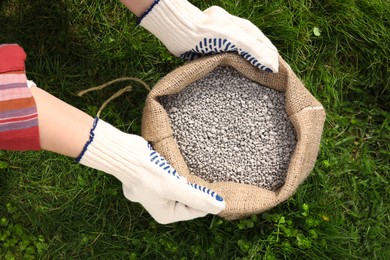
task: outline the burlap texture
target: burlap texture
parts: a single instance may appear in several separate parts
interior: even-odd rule
[[[184,176],[191,182],[205,186],[215,191],[225,199],[227,208],[218,215],[229,220],[236,219],[263,212],[277,205],[290,197],[307,177],[313,168],[317,157],[325,118],[325,113],[320,103],[308,91],[283,59],[279,56],[279,73],[275,74],[264,72],[253,66],[239,55],[229,53],[204,57],[188,63],[174,70],[159,81],[148,95],[143,113],[142,124],[142,136],[152,143],[153,147],[161,154]],[[291,158],[285,183],[282,187],[275,191],[271,191],[251,185],[232,182],[220,182],[210,183],[190,173],[185,161],[173,136],[173,130],[167,113],[158,101],[159,96],[174,94],[213,71],[218,66],[232,66],[244,76],[262,85],[286,93],[286,110],[290,120],[295,129],[297,137],[297,142],[295,150]]]

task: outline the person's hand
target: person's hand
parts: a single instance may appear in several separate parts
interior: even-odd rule
[[[91,140],[77,160],[82,164],[105,172],[114,176],[122,182],[124,195],[131,201],[138,202],[145,208],[156,221],[163,224],[192,219],[205,216],[209,213],[213,214],[217,214],[225,208],[225,201],[217,194],[211,190],[196,184],[191,184],[174,169],[161,155],[157,153],[145,139],[139,136],[124,133],[105,122],[97,118],[91,133]]]
[[[278,52],[276,48],[266,36],[252,23],[248,20],[231,15],[223,9],[217,6],[213,6],[207,9],[203,12],[185,0],[159,0],[154,3],[139,19],[138,23],[159,38],[171,53],[186,60],[190,60],[203,55],[225,52],[236,52],[242,56],[252,64],[261,69],[270,72],[278,72]]]
[[[144,207],[155,219],[161,223],[166,223],[174,221],[191,219],[204,216],[209,213],[217,214],[224,209],[225,203],[221,197],[213,191],[205,187],[195,184],[188,183],[186,179],[173,169],[171,165],[142,138],[138,136],[134,136],[134,140],[139,146],[140,163],[139,172],[136,180],[123,184],[124,194],[129,200],[141,203]]]

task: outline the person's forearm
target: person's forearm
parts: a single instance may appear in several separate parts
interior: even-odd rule
[[[37,105],[40,137],[40,141],[42,149],[54,152],[75,158],[80,154],[89,137],[89,133],[94,121],[92,117],[78,109],[64,102],[43,90],[37,87],[32,87],[31,91]]]
[[[152,5],[153,1],[154,0],[120,0],[129,10],[137,16],[139,17],[140,16]]]

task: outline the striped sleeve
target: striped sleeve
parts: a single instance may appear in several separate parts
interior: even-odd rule
[[[7,150],[40,150],[37,108],[33,97],[27,85],[27,79],[24,70],[24,64],[25,54],[22,48],[17,45],[0,45],[0,149]],[[12,71],[16,69],[23,69],[19,71]]]

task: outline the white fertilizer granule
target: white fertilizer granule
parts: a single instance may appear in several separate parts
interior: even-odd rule
[[[210,182],[219,182],[230,181],[254,185],[265,189],[274,190],[283,185],[290,159],[296,144],[295,132],[285,112],[285,98],[284,93],[262,86],[244,77],[231,67],[219,67],[200,80],[193,83],[178,93],[174,95],[160,97],[160,101],[166,110],[171,121],[174,137],[189,168],[190,172]]]

